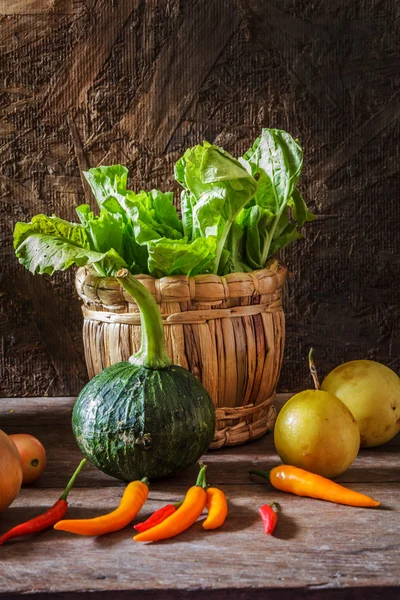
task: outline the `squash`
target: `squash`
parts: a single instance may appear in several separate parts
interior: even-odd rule
[[[215,408],[207,391],[193,375],[181,367],[173,364],[166,351],[162,320],[157,304],[148,290],[126,270],[122,269],[116,275],[121,284],[134,299],[140,309],[142,337],[141,349],[126,362],[118,363],[106,368],[86,385],[79,395],[74,406],[72,418],[73,431],[80,449],[89,461],[108,475],[128,481],[147,477],[151,479],[166,476],[192,466],[207,449],[214,436],[215,424]]]
[[[21,460],[17,448],[9,437],[0,429],[0,513],[10,506],[18,494],[21,488],[23,473]]]

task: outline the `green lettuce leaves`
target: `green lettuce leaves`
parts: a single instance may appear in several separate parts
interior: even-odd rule
[[[257,185],[252,175],[235,159],[229,154],[217,146],[205,143],[188,150],[175,166],[175,176],[185,189],[185,193],[182,199],[183,209],[185,234],[192,240],[212,236],[217,240],[214,272],[218,273],[222,253],[230,230],[235,219],[242,208],[246,205],[256,192]]]
[[[120,165],[96,167],[84,173],[98,205],[97,213],[87,204],[76,207],[79,223],[71,223],[55,216],[35,215],[30,223],[16,223],[14,231],[14,248],[19,261],[33,273],[51,273],[74,266],[89,265],[102,276],[111,276],[124,265],[133,273],[144,273],[159,277],[167,275],[196,275],[202,273],[224,274],[235,271],[250,271],[263,268],[270,257],[291,242],[302,237],[301,229],[306,222],[314,219],[297,187],[303,161],[302,150],[298,142],[283,130],[264,129],[243,157],[236,159],[223,149],[207,142],[188,149],[175,165],[175,179],[181,186],[181,208],[179,216],[173,201],[173,193],[156,190],[135,192],[127,188],[128,170]]]
[[[237,219],[244,240],[242,244],[242,261],[254,269],[262,269],[269,258],[288,244],[302,237],[300,229],[306,221],[312,221],[315,217],[308,209],[300,193],[296,187],[303,164],[303,154],[299,143],[285,131],[273,129],[263,129],[261,134],[255,141],[253,145],[239,161],[257,180],[257,189],[250,206],[245,207]]]
[[[79,225],[69,223],[54,216],[37,215],[33,218],[31,223],[17,223],[14,232],[14,247],[20,263],[33,273],[52,275],[54,271],[65,270],[74,265],[81,266],[91,264],[100,275],[105,276],[110,275],[116,270],[127,265],[121,256],[112,248],[102,252],[92,251],[84,228]]]
[[[161,277],[165,275],[184,275],[193,276],[202,273],[212,272],[214,266],[216,250],[216,237],[209,237],[207,238],[198,238],[189,244],[185,238],[180,240],[173,240],[165,238],[149,244],[149,271],[156,277]]]

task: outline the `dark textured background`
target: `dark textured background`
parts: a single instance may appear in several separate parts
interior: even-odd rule
[[[383,362],[399,372],[400,336],[399,184],[400,72],[400,3],[378,0],[299,0],[295,1],[161,0],[0,0],[0,92],[1,298],[1,353],[0,396],[75,395],[86,380],[81,334],[82,319],[71,272],[51,278],[32,276],[16,263],[11,242],[13,224],[42,211],[73,220],[75,207],[85,199],[79,169],[118,162],[128,165],[133,188],[178,189],[172,180],[173,164],[186,148],[207,138],[237,155],[246,150],[263,126],[283,128],[299,138],[304,149],[305,163],[300,188],[319,218],[307,227],[305,238],[280,255],[293,273],[286,292],[287,338],[285,359],[279,390],[295,390],[310,384],[305,360],[310,345],[315,346],[321,376],[341,361],[368,357]]]

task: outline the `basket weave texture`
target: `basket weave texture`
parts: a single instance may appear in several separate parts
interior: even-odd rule
[[[164,326],[167,349],[173,361],[192,372],[206,387],[216,407],[216,432],[210,448],[218,448],[224,445],[237,445],[260,437],[273,426],[275,415],[273,400],[282,364],[285,335],[284,315],[281,302],[281,291],[288,272],[284,266],[274,263],[270,268],[249,273],[233,273],[223,277],[217,275],[171,276],[156,279],[147,275],[136,276],[154,296],[160,308]],[[76,275],[76,289],[84,303],[82,307],[84,318],[83,334],[86,362],[90,378],[116,362],[125,361],[140,348],[140,317],[136,303],[114,278],[101,277],[86,268],[80,268]]]

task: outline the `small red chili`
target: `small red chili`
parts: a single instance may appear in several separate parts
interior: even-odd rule
[[[86,462],[86,459],[83,459],[73,475],[63,493],[51,508],[34,518],[28,521],[14,527],[0,537],[0,545],[13,538],[25,535],[28,535],[42,531],[51,527],[65,516],[68,508],[67,498],[78,474]]]
[[[275,502],[271,502],[260,507],[259,512],[264,524],[265,532],[267,534],[272,534],[274,530],[278,520]]]
[[[145,531],[160,523],[175,512],[183,502],[183,501],[173,504],[168,504],[161,508],[155,511],[147,520],[134,525],[134,529],[135,529],[140,533]]]

